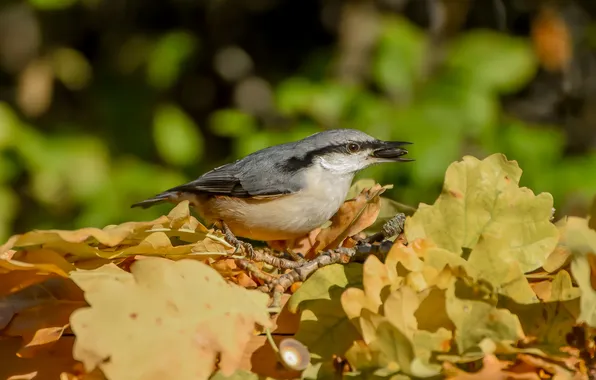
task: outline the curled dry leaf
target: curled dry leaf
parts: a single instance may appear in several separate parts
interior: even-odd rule
[[[360,194],[353,199],[345,201],[336,214],[331,219],[331,225],[321,230],[317,237],[316,250],[328,250],[336,248],[348,237],[357,234],[370,226],[375,222],[380,210],[380,196],[387,188],[375,183],[375,186],[368,189],[363,189]]]
[[[0,298],[0,327],[3,336],[23,337],[23,346],[18,352],[21,357],[30,357],[41,351],[47,351],[62,335],[69,325],[69,317],[73,310],[85,305],[82,292],[71,280],[63,278],[46,279],[46,281],[32,285],[18,292]]]
[[[269,327],[270,323],[267,307],[268,295],[255,291],[250,291],[225,281],[213,268],[194,260],[173,261],[160,258],[147,258],[136,262],[131,267],[131,273],[126,272],[111,264],[91,271],[76,271],[71,273],[71,277],[83,290],[90,307],[76,310],[71,317],[71,327],[77,338],[73,353],[75,359],[83,361],[87,372],[98,366],[112,380],[159,379],[170,378],[181,379],[207,379],[213,372],[217,356],[221,354],[219,366],[225,375],[231,375],[238,368],[244,349],[256,324]]]
[[[454,365],[448,362],[444,362],[444,370],[448,375],[446,380],[483,380],[487,379],[496,380],[503,380],[516,379],[510,377],[510,374],[503,371],[509,364],[508,362],[503,362],[493,355],[486,355],[483,359],[483,366],[480,371],[473,373],[469,373],[459,369]],[[540,378],[532,377],[527,380],[537,380]]]
[[[50,277],[57,276],[67,278],[69,272],[74,269],[74,266],[68,262],[59,254],[54,251],[46,249],[34,249],[30,250],[16,251],[11,254],[11,258],[4,259],[0,259],[0,297],[6,295],[14,293],[31,285],[45,281]]]
[[[76,365],[76,362],[72,356],[73,337],[63,337],[47,351],[32,358],[23,358],[16,355],[22,344],[21,338],[6,338],[0,338],[0,379],[30,379],[41,380],[62,379],[61,374],[71,372]]]
[[[118,225],[108,226],[102,229],[96,228],[84,228],[72,231],[56,230],[39,230],[12,237],[2,248],[6,252],[12,249],[21,249],[35,247],[40,247],[57,252],[64,256],[68,256],[68,261],[74,263],[79,261],[99,258],[112,259],[142,254],[149,255],[188,255],[219,256],[231,252],[234,248],[230,245],[219,235],[209,230],[190,215],[189,205],[188,201],[182,201],[169,214],[148,222],[128,222]],[[189,244],[173,244],[172,237]]]

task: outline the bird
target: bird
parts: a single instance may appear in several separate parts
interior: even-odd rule
[[[206,223],[220,223],[227,237],[237,245],[237,237],[266,242],[296,239],[323,225],[336,213],[345,200],[356,173],[370,166],[383,163],[414,161],[404,156],[409,152],[403,147],[412,143],[403,141],[385,141],[377,139],[360,130],[350,129],[327,129],[297,141],[272,146],[259,150],[233,162],[214,168],[192,181],[169,189],[131,206],[145,208],[165,202],[176,203],[186,200]]]

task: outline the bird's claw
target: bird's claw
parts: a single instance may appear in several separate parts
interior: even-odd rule
[[[236,237],[230,229],[225,222],[221,221],[221,224],[224,235],[227,242],[235,247],[234,255],[235,254],[240,251],[244,248],[245,256],[250,259],[255,259],[255,254],[254,249],[250,243],[243,242]]]

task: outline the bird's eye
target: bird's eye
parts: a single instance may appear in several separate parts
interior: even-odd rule
[[[347,146],[348,151],[351,153],[355,153],[359,151],[360,150],[360,146],[356,143],[349,143]]]

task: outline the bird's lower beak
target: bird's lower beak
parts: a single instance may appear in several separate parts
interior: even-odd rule
[[[408,142],[401,142],[397,141],[393,142],[388,141],[386,142],[381,142],[379,148],[375,149],[372,153],[373,157],[387,160],[404,162],[415,161],[412,159],[402,157],[409,153],[402,146],[412,144]]]

